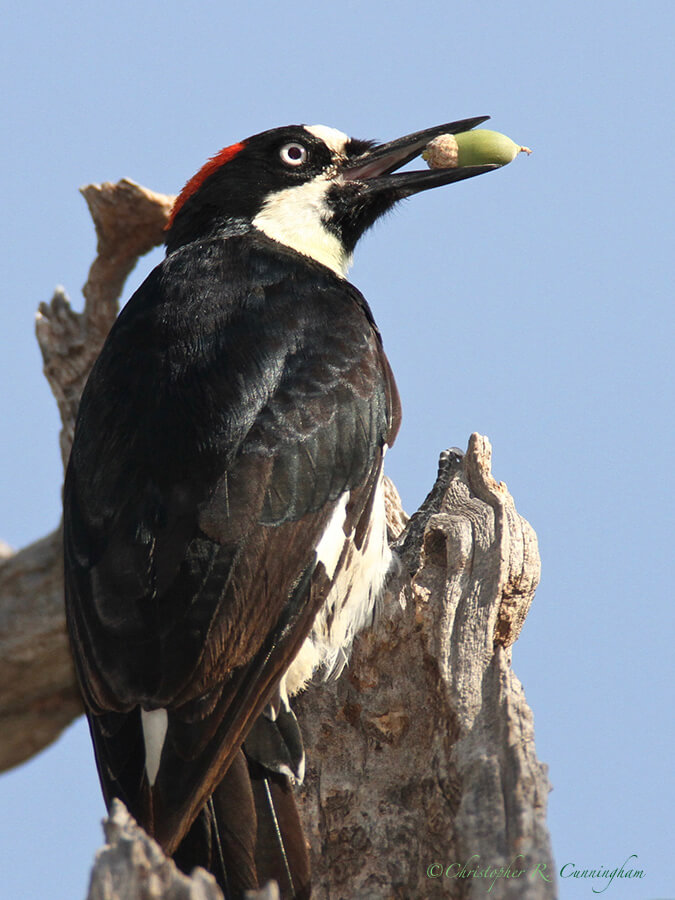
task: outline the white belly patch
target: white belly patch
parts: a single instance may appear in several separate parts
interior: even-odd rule
[[[281,685],[282,696],[286,693],[291,696],[301,691],[318,668],[324,668],[326,677],[337,677],[345,664],[355,636],[362,628],[372,622],[376,603],[382,592],[394,559],[388,544],[382,475],[380,477],[372,508],[372,517],[360,550],[354,542],[352,534],[344,535],[345,510],[349,495],[343,494],[317,548],[318,559],[323,562],[329,577],[336,576],[325,603],[318,613],[310,633],[285,675]],[[340,560],[346,543],[346,551]]]

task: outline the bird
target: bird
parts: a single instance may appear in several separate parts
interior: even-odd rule
[[[437,135],[465,132],[489,118],[484,116],[439,125],[385,143],[355,139],[332,127],[297,125],[269,129],[220,150],[189,180],[175,201],[166,229],[166,256],[121,308],[83,390],[64,486],[64,574],[68,632],[106,805],[118,798],[185,873],[200,864],[212,873],[230,900],[275,878],[283,898],[309,898],[311,891],[309,857],[292,790],[304,775],[305,752],[290,700],[319,675],[336,677],[345,664],[355,635],[372,620],[397,560],[387,541],[382,462],[399,429],[402,412],[395,382],[370,305],[346,277],[355,246],[366,230],[396,203],[414,194],[490,171],[494,165],[401,171]]]

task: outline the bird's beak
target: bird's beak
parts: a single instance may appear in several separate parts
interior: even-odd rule
[[[399,169],[419,155],[433,138],[443,134],[454,134],[468,131],[487,120],[490,116],[482,116],[448,123],[410,134],[377,146],[363,155],[350,160],[341,167],[341,178],[347,182],[360,182],[362,195],[384,192],[398,200],[424,190],[479,175],[499,167],[495,165],[486,165],[411,171],[395,174]]]

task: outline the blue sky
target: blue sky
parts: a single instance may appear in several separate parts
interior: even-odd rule
[[[670,870],[673,793],[672,649],[673,267],[673,4],[668,2],[469,3],[387,2],[325,4],[122,2],[113,5],[26,2],[4,10],[0,52],[3,89],[2,347],[0,537],[17,548],[51,530],[58,523],[61,479],[56,406],[43,377],[33,326],[36,306],[63,283],[76,305],[96,243],[79,185],[128,176],[158,191],[175,192],[220,147],[271,126],[320,121],[361,137],[385,139],[456,118],[490,113],[493,126],[535,150],[501,171],[413,198],[375,227],[359,246],[351,277],[372,305],[402,394],[405,424],[387,463],[408,510],[413,512],[432,482],[440,449],[465,445],[472,430],[487,434],[494,445],[494,475],[506,483],[540,538],[543,578],[513,660],[534,712],[538,755],[550,768],[549,820],[557,864],[616,867],[634,852],[646,876],[638,885],[613,883],[606,895],[634,900],[675,896]],[[6,897],[82,898],[103,812],[86,727],[79,721],[58,743],[27,765],[0,778],[0,864]],[[592,897],[591,883],[562,881],[562,898]],[[126,298],[159,255],[142,262],[128,281]]]

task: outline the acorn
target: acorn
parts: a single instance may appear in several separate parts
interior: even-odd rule
[[[510,163],[520,152],[531,153],[529,148],[516,144],[511,138],[498,132],[485,129],[477,129],[453,135],[449,134],[439,135],[430,142],[422,153],[422,157],[431,169],[462,167],[487,164],[504,165]]]

